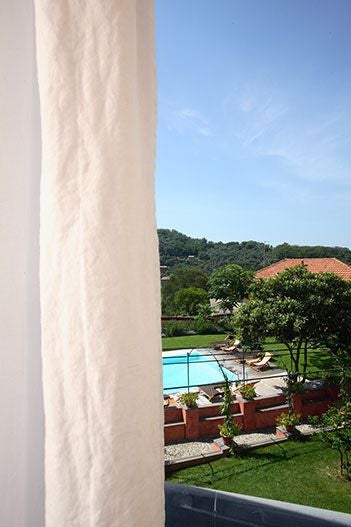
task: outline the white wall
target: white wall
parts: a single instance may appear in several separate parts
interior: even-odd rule
[[[38,269],[38,241],[40,146],[39,113],[35,66],[33,7],[30,0],[1,0],[0,5],[0,420],[0,525],[4,527],[40,527],[44,525],[43,472],[43,417],[41,383],[39,302]]]

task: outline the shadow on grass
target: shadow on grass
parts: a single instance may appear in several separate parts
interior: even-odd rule
[[[274,452],[263,452],[259,450],[250,451],[228,459],[230,466],[226,467],[221,466],[216,469],[217,464],[209,463],[198,468],[194,467],[194,472],[192,472],[184,478],[181,473],[173,480],[178,480],[186,483],[198,485],[214,485],[217,481],[228,480],[244,475],[249,475],[250,473],[257,472],[266,467],[283,463],[292,462],[300,457],[307,456],[317,450],[314,440],[310,448],[306,448],[306,446],[302,449],[297,446],[301,443],[296,443],[296,449],[292,450],[289,447],[289,451],[280,444],[273,445],[269,448],[277,447]],[[205,466],[210,469],[211,473],[203,474]],[[239,462],[236,465],[235,461]]]
[[[291,462],[300,457],[306,456],[315,451],[315,446],[313,446],[309,449],[304,448],[303,451],[297,449],[293,451],[288,451],[280,444],[275,444],[276,450],[275,452],[269,452],[251,451],[240,455],[237,459],[243,461],[248,460],[250,464],[246,465],[242,464],[237,466],[232,466],[227,469],[221,469],[218,471],[214,471],[209,482],[213,482],[216,479],[229,479],[233,477],[233,475],[238,476],[245,474],[249,474],[252,472],[256,472],[265,467],[282,463]]]

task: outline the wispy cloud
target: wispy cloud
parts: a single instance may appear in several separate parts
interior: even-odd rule
[[[169,112],[169,128],[174,130],[180,133],[191,133],[207,137],[212,135],[209,120],[200,112],[192,108],[186,107],[181,108],[173,109]]]
[[[351,185],[351,169],[349,155],[351,139],[351,110],[340,107],[315,108],[311,97],[309,105],[307,100],[300,100],[296,97],[288,97],[263,88],[246,84],[234,90],[222,100],[223,117],[227,123],[227,132],[234,148],[246,156],[275,157],[288,166],[290,175],[310,181],[326,181]]]
[[[268,94],[258,93],[250,85],[246,85],[240,88],[238,87],[225,97],[222,102],[222,111],[224,119],[229,123],[229,128],[234,139],[239,142],[240,146],[244,148],[252,146],[260,139],[261,141],[275,130],[284,116],[288,111],[288,106],[278,98]]]
[[[347,145],[351,140],[351,131],[345,120],[350,119],[351,115],[347,116],[343,110],[337,117],[332,119],[326,127],[318,118],[306,119],[300,119],[300,123],[286,122],[277,136],[270,137],[257,148],[257,153],[264,156],[274,156],[279,157],[290,166],[292,174],[299,178],[315,182],[333,182],[337,184],[351,185],[351,169]]]

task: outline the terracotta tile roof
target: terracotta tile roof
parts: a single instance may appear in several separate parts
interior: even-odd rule
[[[297,266],[298,265],[305,265],[308,270],[312,272],[332,272],[346,280],[351,280],[351,266],[346,264],[335,258],[292,258],[286,259],[277,262],[257,271],[254,275],[258,278],[268,278],[273,277],[288,268]]]

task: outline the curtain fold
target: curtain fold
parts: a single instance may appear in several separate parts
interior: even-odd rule
[[[46,527],[134,526],[155,527],[163,525],[163,443],[162,432],[159,268],[154,199],[155,111],[155,82],[153,16],[152,0],[35,0],[38,73],[41,110],[42,140],[41,225],[40,240],[43,378],[46,436]]]

